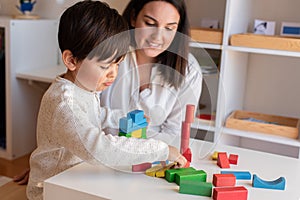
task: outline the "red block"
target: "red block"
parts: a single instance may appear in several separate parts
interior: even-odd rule
[[[218,154],[217,165],[221,168],[230,168],[230,166],[229,161],[227,157],[227,153],[225,152],[219,152]]]
[[[192,159],[192,154],[190,148],[188,148],[183,154],[184,158],[185,157],[190,163]]]
[[[190,162],[188,160],[186,164],[183,168],[189,168],[190,166]]]
[[[217,187],[230,186],[235,186],[236,182],[236,177],[232,174],[214,174],[213,177],[213,185]]]
[[[143,164],[132,165],[132,172],[141,172],[145,171],[150,168],[152,167],[152,163],[141,163]]]
[[[189,104],[187,106],[186,104],[186,109],[185,122],[189,123],[193,123],[194,121],[194,117],[195,105]]]
[[[237,165],[238,159],[238,155],[234,154],[230,154],[229,157],[229,162],[230,164],[234,164]]]
[[[246,188],[242,186],[237,186],[239,187],[226,187],[214,188],[213,193],[213,200],[247,200],[248,192]]]

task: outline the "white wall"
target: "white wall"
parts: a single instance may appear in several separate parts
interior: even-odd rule
[[[36,0],[37,2],[33,9],[32,13],[38,15],[42,18],[46,18],[55,19],[59,18],[62,12],[68,7],[79,1],[80,0]],[[16,5],[20,5],[18,0],[1,0],[0,3],[0,15],[16,15],[20,14],[20,12],[16,7]],[[129,1],[130,0],[103,0],[103,1],[108,3],[111,7],[116,9],[121,13]]]

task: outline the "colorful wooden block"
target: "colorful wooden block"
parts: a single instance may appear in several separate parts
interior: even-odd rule
[[[141,138],[142,136],[142,129],[139,129],[131,132],[131,137],[137,138]]]
[[[187,160],[189,162],[193,161],[192,160],[192,154],[190,148],[188,148],[183,154],[183,155]]]
[[[221,168],[230,168],[229,159],[228,161],[227,153],[225,152],[219,152],[218,154],[217,165]]]
[[[135,172],[141,172],[145,171],[150,168],[152,167],[152,163],[141,163],[143,164],[132,165],[132,171]]]
[[[258,188],[273,189],[280,190],[284,190],[285,188],[285,184],[286,182],[284,177],[280,177],[277,179],[269,181],[263,180],[260,178],[255,174],[253,176],[252,185],[253,187]]]
[[[188,194],[204,196],[211,197],[212,191],[212,184],[207,182],[194,181],[188,180],[182,180],[182,181],[179,188],[179,193]]]
[[[163,170],[163,166],[160,164],[157,165],[152,167],[146,170],[145,174],[149,176],[155,177],[157,171],[161,170],[162,168]]]
[[[183,173],[189,171],[193,171],[197,170],[192,167],[187,167],[189,168],[179,168],[166,170],[165,175],[165,179],[169,182],[174,182],[175,180],[175,174],[178,173]]]
[[[246,188],[242,186],[238,186],[236,187],[218,187],[214,188],[213,193],[213,200],[247,200],[248,192]]]
[[[141,110],[136,110],[129,112],[127,115],[127,117],[124,117],[119,120],[119,126],[120,132],[127,133],[147,127],[148,125],[146,118],[144,116],[144,112]]]
[[[221,174],[233,174],[236,178],[236,180],[251,180],[251,173],[248,171],[221,171]]]
[[[234,164],[237,165],[238,161],[238,155],[234,154],[230,154],[229,157],[229,162],[230,164]]]
[[[170,163],[161,169],[156,172],[155,176],[161,178],[165,177],[165,173],[167,169],[168,170],[172,168],[176,165],[178,164],[175,162],[172,163]]]
[[[187,106],[186,104],[186,109],[185,122],[189,123],[193,123],[194,121],[194,117],[195,105],[189,104]]]
[[[213,177],[213,185],[217,187],[230,186],[235,186],[236,182],[236,177],[232,174],[214,174]]]
[[[217,160],[218,158],[218,153],[219,152],[215,151],[214,152],[212,155],[212,160]]]
[[[205,171],[201,170],[196,170],[194,171],[188,171],[180,173],[176,173],[175,176],[175,183],[178,185],[180,185],[183,180],[198,181],[202,182],[206,182],[207,175]]]

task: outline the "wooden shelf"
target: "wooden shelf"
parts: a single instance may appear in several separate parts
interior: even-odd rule
[[[222,44],[223,34],[223,30],[219,29],[200,28],[199,28],[192,28],[191,31],[191,38],[196,41],[205,43],[216,44]]]
[[[245,34],[235,34],[231,36],[230,40],[230,44],[233,46],[238,46],[256,48],[268,49],[279,50],[293,51],[300,52],[300,38],[285,37],[277,36],[260,35],[248,33],[243,33]]]

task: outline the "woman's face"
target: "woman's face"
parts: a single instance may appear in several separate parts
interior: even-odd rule
[[[175,36],[179,22],[180,16],[176,8],[171,4],[167,2],[161,1],[151,1],[144,6],[137,16],[137,18],[132,20],[132,24],[135,28],[135,39],[137,46],[144,54],[146,56],[153,58],[157,56],[163,52],[169,47]]]

